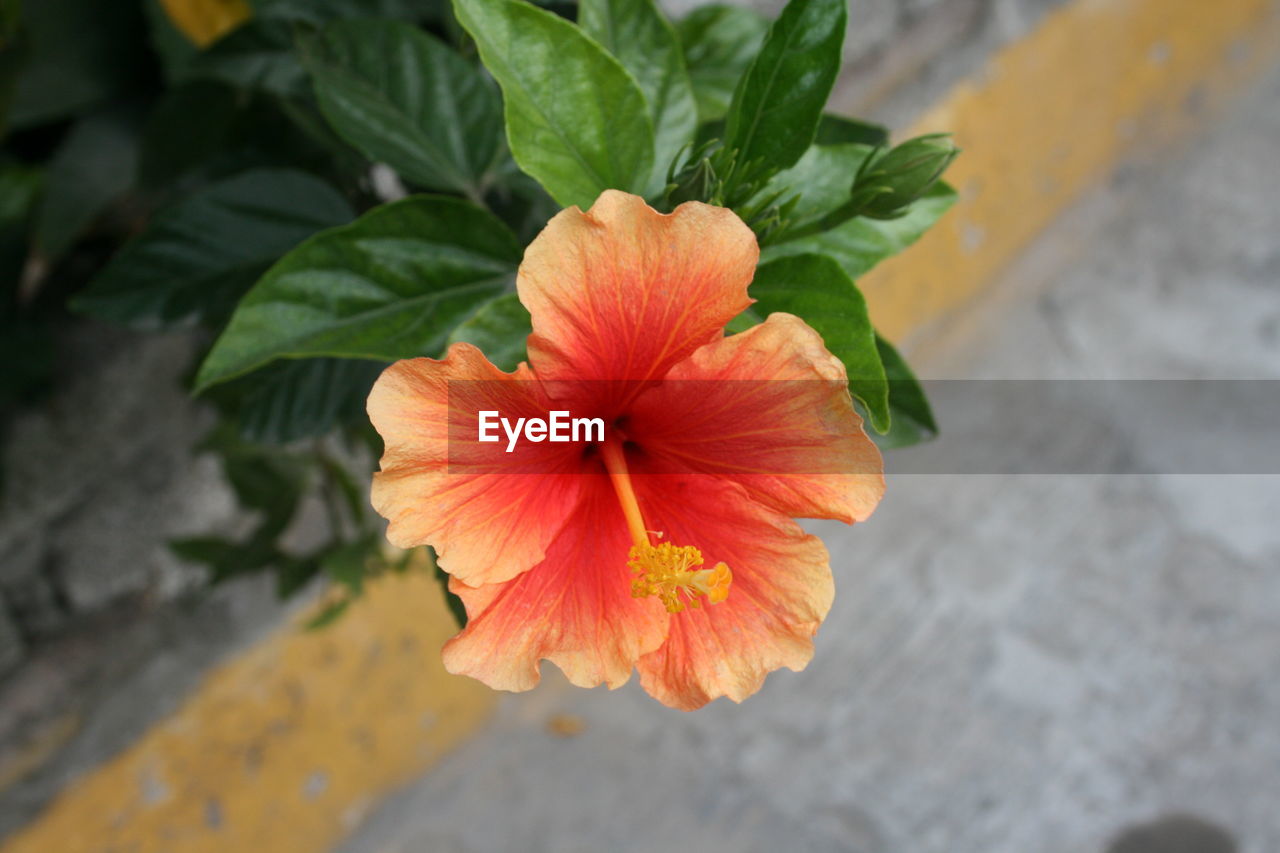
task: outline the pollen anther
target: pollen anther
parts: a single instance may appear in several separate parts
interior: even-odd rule
[[[637,598],[657,595],[669,613],[679,613],[688,607],[699,608],[704,597],[709,604],[721,603],[727,598],[733,575],[728,566],[722,562],[709,569],[698,569],[704,562],[701,552],[694,546],[677,546],[666,541],[657,545],[637,544],[630,549],[628,564],[635,576],[632,580],[632,595]]]

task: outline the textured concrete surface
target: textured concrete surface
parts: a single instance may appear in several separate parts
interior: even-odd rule
[[[891,477],[889,495],[871,522],[854,529],[822,525],[837,576],[837,603],[818,637],[816,659],[804,673],[778,673],[742,707],[721,701],[693,715],[662,709],[632,684],[617,692],[575,690],[551,672],[537,691],[505,701],[495,725],[379,810],[343,850],[347,853],[526,851],[850,851],[854,853],[1172,853],[1270,853],[1280,848],[1275,802],[1280,785],[1280,577],[1279,478],[1238,476],[914,476]],[[1280,174],[1273,157],[1280,140],[1280,79],[1278,72],[1193,147],[1154,163],[1132,163],[1049,234],[1009,274],[998,299],[973,316],[915,342],[923,374],[940,377],[1065,378],[1280,377]]]
[[[0,825],[0,837],[23,823],[71,780],[117,751],[176,705],[212,660],[251,641],[281,613],[270,583],[256,578],[201,592],[204,571],[174,559],[165,543],[169,538],[223,529],[243,520],[212,456],[192,454],[192,448],[212,424],[212,412],[191,402],[179,381],[194,351],[194,340],[178,334],[140,339],[103,327],[79,323],[60,340],[64,377],[56,395],[16,417],[2,449],[6,485],[0,503],[0,675]]]

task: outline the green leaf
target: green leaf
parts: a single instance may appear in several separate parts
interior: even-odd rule
[[[20,0],[0,0],[0,137],[3,137],[7,128],[10,108],[15,94],[20,75],[26,62],[29,44],[19,28],[21,13]]]
[[[262,511],[273,521],[276,533],[281,532],[300,499],[306,480],[305,471],[297,459],[257,448],[231,451],[224,459],[224,472],[240,503],[245,507]]]
[[[314,455],[327,480],[325,487],[329,494],[334,494],[341,498],[351,521],[358,530],[365,530],[369,527],[366,523],[370,508],[363,483],[367,481],[367,470],[362,470],[359,483],[348,467],[322,450],[317,450]],[[364,416],[365,399],[360,399],[361,416]],[[369,396],[367,389],[363,397]],[[364,423],[367,427],[367,416]]]
[[[263,17],[319,25],[334,19],[370,18],[403,20],[440,19],[447,11],[447,0],[257,0],[253,4],[257,15]]]
[[[293,520],[309,481],[309,467],[299,455],[283,453],[279,448],[257,445],[243,441],[229,423],[221,422],[202,442],[198,449],[217,453],[221,460],[223,473],[242,507],[256,511],[260,521],[240,542],[206,535],[172,541],[168,544],[173,552],[184,559],[207,564],[214,584],[237,576],[271,567],[276,568],[278,585],[282,595],[295,589],[319,569],[316,557],[294,557],[281,551],[278,539]]]
[[[135,327],[152,328],[197,322],[220,323],[232,312],[236,302],[278,258],[317,231],[352,220],[353,212],[343,197],[328,184],[306,173],[289,170],[253,170],[205,188],[157,215],[144,233],[123,248],[79,296],[72,300],[73,307],[102,319]]]
[[[475,66],[433,37],[409,25],[392,21],[362,20],[331,23],[303,59],[311,74],[321,109],[335,130],[370,159],[388,164],[403,177],[427,189],[458,192],[479,200],[487,175],[501,149],[502,119],[500,96],[495,85]]]
[[[310,631],[320,630],[336,622],[357,599],[349,594],[328,603],[315,615],[306,622],[305,628]]]
[[[185,79],[218,79],[240,89],[265,92],[284,97],[304,98],[310,93],[306,74],[294,51],[294,32],[292,24],[286,21],[262,19],[251,19],[216,42],[189,63],[184,72]]]
[[[762,322],[764,318],[752,308],[747,308],[728,322],[725,327],[726,334],[736,334],[751,328]]]
[[[237,93],[225,83],[211,80],[196,80],[169,90],[157,103],[148,117],[142,135],[139,175],[140,183],[148,188],[161,188],[206,160],[224,145],[231,133],[238,109]]]
[[[737,180],[748,180],[757,173],[788,168],[798,160],[812,143],[822,112],[838,72],[847,18],[846,0],[792,0],[769,30],[762,48],[736,90],[726,120],[725,151],[735,158]]]
[[[332,579],[357,594],[362,591],[365,579],[370,573],[370,559],[377,555],[378,541],[372,534],[350,542],[344,543],[325,552],[320,559],[321,570]]]
[[[676,28],[683,47],[686,65],[693,86],[700,124],[722,119],[726,114],[734,92],[742,76],[759,50],[769,27],[769,21],[749,7],[716,4],[696,8],[677,23]]]
[[[281,553],[273,560],[276,576],[276,591],[279,598],[288,598],[303,589],[321,570],[321,555],[313,554],[298,556]]]
[[[465,606],[461,599],[449,589],[449,575],[440,567],[434,550],[428,547],[427,554],[431,569],[435,578],[441,587],[447,606],[457,622],[460,628],[465,628],[468,620]]]
[[[459,21],[475,40],[482,59],[503,90],[507,136],[512,154],[523,170],[540,182],[560,205],[588,208],[603,190],[611,188],[643,193],[654,164],[654,131],[640,87],[620,63],[569,21],[520,0],[454,0]]]
[[[234,577],[263,569],[281,556],[271,541],[264,537],[251,536],[244,543],[208,535],[171,540],[168,544],[171,551],[182,560],[204,564],[210,573],[210,582],[216,584]]]
[[[0,161],[0,227],[23,223],[27,220],[39,197],[45,181],[45,173],[43,169],[6,159]]]
[[[829,351],[843,362],[848,372],[850,392],[864,404],[875,430],[883,432],[889,428],[890,422],[888,386],[865,301],[852,280],[832,258],[808,254],[779,259],[760,265],[749,292],[757,301],[752,309],[762,316],[781,311],[799,316],[821,335]]]
[[[654,130],[654,178],[646,189],[646,194],[660,191],[664,185],[671,161],[692,141],[697,124],[697,107],[680,43],[675,31],[653,0],[579,0],[579,22],[584,32],[610,51],[635,78],[645,96]]]
[[[889,141],[889,131],[884,126],[825,112],[820,119],[814,141],[818,145],[833,145],[853,143],[874,147],[887,145]]]
[[[239,406],[239,421],[242,434],[250,440],[266,443],[280,444],[326,434],[339,425],[352,422],[363,416],[367,397],[374,382],[384,367],[382,363],[363,360],[322,358],[289,360],[275,363],[243,379],[248,385]]]
[[[0,0],[0,39],[6,40],[10,38],[17,32],[22,14],[22,0]]]
[[[560,207],[537,181],[520,171],[514,161],[508,158],[498,172],[497,182],[486,198],[489,208],[510,226],[522,244],[527,245],[544,229],[551,218],[560,211]]]
[[[182,71],[188,63],[198,55],[200,51],[176,26],[165,10],[162,0],[143,0],[142,5],[147,21],[150,37],[151,46],[160,60],[161,69],[166,82],[172,84],[180,78]]]
[[[818,219],[849,201],[851,187],[858,169],[874,149],[864,145],[854,144],[812,145],[794,166],[775,175],[762,191],[762,196],[780,192],[785,197],[798,194],[799,198],[789,217],[790,228],[794,228]],[[785,233],[776,240],[786,240]]]
[[[762,260],[767,261],[798,254],[825,254],[839,262],[849,277],[857,279],[883,260],[900,252],[914,242],[940,218],[954,204],[956,192],[941,182],[921,199],[912,204],[904,216],[893,220],[875,220],[859,217],[849,220],[827,232],[771,245],[762,251]]]
[[[138,3],[118,3],[99,0],[29,0],[22,5],[22,28],[27,41],[27,60],[17,83],[10,118],[11,127],[22,129],[79,115],[131,90],[146,80],[148,56],[145,22]]]
[[[321,356],[390,360],[438,353],[452,329],[475,310],[478,304],[509,287],[521,255],[521,246],[498,219],[469,203],[445,197],[415,196],[374,209],[354,223],[318,234],[284,257],[246,295],[197,374],[198,390],[247,372],[276,359]]]
[[[889,384],[889,404],[891,412],[891,422],[889,431],[883,435],[874,437],[880,448],[887,449],[907,446],[930,440],[938,434],[938,427],[924,391],[916,377],[898,351],[886,340],[877,333],[876,344]]]
[[[131,186],[135,176],[138,146],[138,121],[131,111],[112,110],[79,120],[72,128],[54,156],[50,166],[47,185],[35,226],[35,242],[40,251],[50,258],[57,258],[70,248],[107,206]]]
[[[511,371],[526,358],[526,339],[532,332],[530,314],[520,302],[515,293],[504,293],[486,303],[470,318],[456,328],[449,338],[449,344],[460,341],[470,343],[481,349],[492,363],[506,371]]]

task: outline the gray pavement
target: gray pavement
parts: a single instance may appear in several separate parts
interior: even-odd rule
[[[891,475],[887,497],[871,521],[854,529],[821,524],[837,576],[837,600],[805,673],[777,673],[742,707],[721,701],[690,715],[664,709],[632,684],[616,692],[571,689],[548,665],[539,690],[505,700],[492,726],[371,815],[345,853],[481,853],[485,851],[847,851],[854,853],[1272,853],[1280,849],[1280,485],[1272,476],[993,476]],[[915,343],[923,374],[938,377],[1039,378],[1280,378],[1280,71],[1202,137],[1155,162],[1130,165],[1061,222],[1012,270],[981,310]],[[1182,816],[1120,839],[1124,830],[1171,815]]]

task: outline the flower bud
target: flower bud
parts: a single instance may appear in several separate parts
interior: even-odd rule
[[[929,191],[959,152],[948,134],[930,134],[909,140],[883,153],[874,153],[868,157],[855,178],[851,193],[851,200],[859,215],[879,219],[891,219],[903,215],[911,204]]]
[[[686,201],[711,201],[719,196],[721,181],[709,157],[703,157],[688,166],[679,174],[675,176],[668,188],[666,196],[668,203],[674,206]]]

